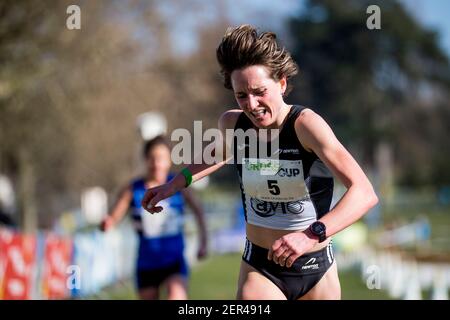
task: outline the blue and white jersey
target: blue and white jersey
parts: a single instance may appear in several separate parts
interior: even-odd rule
[[[145,179],[141,178],[133,181],[131,185],[133,196],[130,205],[132,212],[132,216],[139,236],[138,269],[147,269],[160,268],[171,264],[183,257],[184,245],[183,231],[184,223],[184,200],[180,191],[169,198],[162,201],[158,204],[165,208],[161,212],[152,214],[147,211],[141,206],[141,202],[146,190]],[[170,174],[168,181],[173,177]]]

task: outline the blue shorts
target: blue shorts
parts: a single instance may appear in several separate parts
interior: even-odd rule
[[[158,268],[147,269],[139,268],[136,271],[136,280],[137,288],[140,289],[151,287],[155,287],[157,288],[168,278],[173,275],[180,275],[187,278],[189,272],[186,261],[183,256],[177,261],[171,264],[164,267]]]

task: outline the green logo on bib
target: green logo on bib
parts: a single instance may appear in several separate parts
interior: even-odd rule
[[[264,169],[267,170],[274,170],[275,172],[279,170],[280,166],[279,162],[270,162],[272,161],[266,162],[251,162],[247,160],[246,161],[245,166],[247,170],[252,171],[260,171]]]

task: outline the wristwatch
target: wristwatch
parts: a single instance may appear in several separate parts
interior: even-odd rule
[[[319,221],[316,221],[310,225],[309,229],[312,234],[318,237],[320,243],[326,240],[326,228],[325,224]]]

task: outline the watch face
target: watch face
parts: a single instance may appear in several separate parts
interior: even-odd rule
[[[312,225],[312,231],[317,234],[323,234],[325,232],[325,228],[324,224],[320,223],[321,222],[317,222]]]

